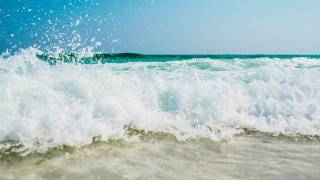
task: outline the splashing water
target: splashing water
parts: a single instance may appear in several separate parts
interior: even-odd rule
[[[167,61],[169,57],[158,57],[152,62],[143,62],[153,57],[144,58],[140,57],[139,62],[132,58],[132,62],[122,63],[90,64],[62,63],[51,65],[45,61],[41,61],[36,55],[42,53],[36,49],[28,49],[14,55],[0,56],[0,112],[1,116],[0,137],[1,144],[0,148],[4,149],[10,147],[10,142],[16,142],[22,145],[24,150],[44,150],[61,145],[80,146],[91,143],[94,137],[99,137],[103,140],[116,139],[130,139],[127,127],[144,131],[170,133],[180,140],[199,137],[220,140],[230,138],[246,129],[267,133],[294,135],[320,135],[320,85],[320,60],[301,57],[284,59],[271,58],[231,59],[190,58],[184,60],[173,60]],[[87,57],[95,57],[92,53]]]

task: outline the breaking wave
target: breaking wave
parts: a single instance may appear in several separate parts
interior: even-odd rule
[[[0,150],[8,148],[15,143],[21,144],[24,150],[43,150],[63,145],[73,146],[77,147],[91,143],[94,137],[98,137],[102,140],[119,139],[130,139],[128,132],[128,127],[145,131],[169,133],[175,136],[179,140],[184,140],[192,138],[209,138],[217,141],[230,138],[241,132],[241,129],[251,129],[258,132],[291,135],[300,134],[309,136],[320,136],[320,60],[302,57],[282,58],[273,57],[241,58],[232,58],[219,59],[195,57],[172,60],[173,56],[153,57],[158,60],[143,62],[143,56],[137,55],[140,60],[136,62],[97,64],[85,64],[65,63],[53,65],[45,61],[40,61],[38,49],[28,49],[14,55],[1,55],[0,60],[0,143]],[[171,58],[169,62],[165,58]]]

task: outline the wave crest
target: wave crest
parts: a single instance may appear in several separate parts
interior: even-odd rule
[[[67,64],[52,66],[45,62],[41,61],[37,58],[38,50],[31,49],[15,55],[0,58],[0,108],[1,120],[0,133],[1,149],[5,148],[5,142],[9,140],[23,145],[26,149],[37,150],[46,149],[63,145],[74,146],[81,146],[92,142],[93,137],[99,137],[103,140],[122,138],[127,137],[127,131],[124,127],[128,125],[145,131],[169,133],[174,135],[177,139],[182,140],[199,137],[217,140],[227,139],[239,133],[239,129],[251,129],[268,133],[312,135],[320,135],[320,62],[316,59],[299,58],[287,59],[266,58],[250,59],[215,60],[206,58],[194,58],[187,61],[151,62],[134,62],[118,64],[105,64],[87,65]]]

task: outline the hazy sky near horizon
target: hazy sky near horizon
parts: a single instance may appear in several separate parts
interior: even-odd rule
[[[11,48],[17,49],[35,46],[43,50],[49,50],[56,47],[78,50],[87,46],[96,46],[98,51],[111,52],[134,52],[150,54],[223,54],[227,53],[244,54],[270,53],[275,54],[320,54],[320,0],[314,0],[226,0],[54,0],[50,1],[38,0],[0,0],[0,53]]]

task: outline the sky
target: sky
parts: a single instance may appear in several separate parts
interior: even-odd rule
[[[112,53],[127,52],[150,54],[320,54],[320,0],[314,0],[191,0],[0,0],[0,53],[9,50],[16,50],[23,48],[36,47],[44,51],[50,51],[54,49],[63,48],[67,50],[78,51],[86,47],[92,47],[97,51]]]

